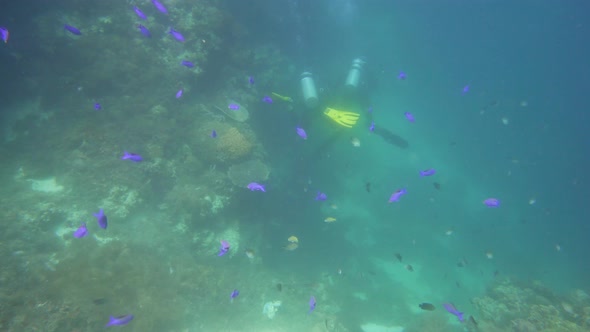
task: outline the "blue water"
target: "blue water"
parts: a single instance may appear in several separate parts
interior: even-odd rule
[[[0,240],[0,331],[102,331],[111,316],[134,315],[129,324],[111,329],[134,331],[582,331],[590,329],[588,196],[589,122],[585,94],[589,85],[588,8],[585,2],[527,1],[207,1],[163,0],[167,15],[148,1],[63,1],[5,4],[0,12],[0,26],[10,31],[6,43],[0,42],[1,219]],[[318,106],[307,107],[300,84],[300,74],[311,71],[319,98]],[[327,107],[360,115],[351,129],[339,125],[322,113]],[[364,61],[357,87],[344,87],[354,59]],[[92,215],[102,207],[108,217],[108,229],[101,229]],[[462,322],[443,308],[443,303],[453,303],[466,319]],[[141,163],[121,159],[125,150],[143,156]],[[89,235],[74,239],[73,232],[85,221]],[[266,192],[247,190],[249,181],[263,184]],[[387,201],[400,188],[408,191],[396,203]],[[231,243],[227,254],[218,256],[221,239]],[[80,37],[62,29],[65,23],[80,29]],[[501,200],[497,209],[482,203],[490,197]],[[184,35],[183,43],[168,33],[170,26]],[[151,39],[139,33],[137,23],[150,29]],[[434,176],[420,177],[419,171],[435,168]],[[135,5],[149,18],[143,21],[133,12]],[[434,311],[419,309],[421,302],[434,304]],[[311,295],[318,301],[314,311],[308,312]],[[194,69],[179,65],[183,59],[195,63]],[[297,127],[305,129],[307,140],[296,135]],[[319,191],[327,194],[325,202],[314,199]],[[241,105],[239,112],[228,108],[229,102]],[[273,97],[273,103],[262,102],[263,96]],[[274,304],[276,313],[262,312]],[[234,288],[241,294],[230,302]],[[403,116],[410,111],[415,123]],[[247,119],[235,120],[247,110]]]

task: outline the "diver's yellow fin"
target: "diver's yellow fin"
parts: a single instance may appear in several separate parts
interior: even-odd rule
[[[290,97],[281,95],[277,93],[273,92],[271,92],[272,96],[286,102],[293,102],[293,99]]]
[[[352,128],[356,123],[361,115],[356,113],[351,112],[341,111],[329,107],[325,109],[324,113],[335,122],[340,125],[348,128]]]

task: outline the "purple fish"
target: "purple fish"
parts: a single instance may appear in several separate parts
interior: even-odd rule
[[[470,87],[471,86],[467,85],[463,87],[462,91],[462,95],[464,95],[469,92],[470,88]]]
[[[372,113],[373,111],[372,105],[371,107],[369,107],[367,111],[368,113]]]
[[[422,170],[424,171],[419,171],[420,176],[424,177],[427,176],[431,176],[435,174],[436,172],[436,170],[431,168],[430,169]]]
[[[252,85],[255,83],[254,78],[251,76],[249,76],[248,79],[249,84]]]
[[[407,77],[406,73],[402,71],[401,70],[397,77],[400,80],[405,80]]]
[[[185,66],[189,68],[193,68],[194,67],[194,63],[191,63],[193,62],[187,60],[183,60],[182,62],[181,60],[181,65]]]
[[[414,122],[415,122],[414,116],[409,112],[405,112],[404,115],[408,121],[413,123]]]
[[[65,24],[64,27],[64,29],[70,32],[75,35],[81,35],[81,31],[75,27],[67,24]]]
[[[177,99],[181,98],[183,95],[183,89],[180,89],[176,94],[175,96],[176,98]]]
[[[139,154],[131,153],[124,151],[124,155],[120,158],[123,160],[129,160],[135,162],[139,162],[143,160],[143,159]]]
[[[311,296],[310,300],[309,301],[309,308],[310,308],[308,313],[310,313],[315,309],[316,305],[316,300],[314,296]]]
[[[87,230],[86,223],[83,222],[73,234],[74,237],[77,238],[82,238],[86,236],[87,234]]]
[[[247,184],[247,188],[251,190],[252,191],[259,191],[266,192],[265,187],[261,184],[254,182]]]
[[[302,139],[306,140],[307,139],[307,135],[305,130],[303,128],[297,127],[296,129],[297,135],[299,135]]]
[[[320,201],[325,201],[327,199],[327,195],[326,194],[319,191],[318,191],[316,195],[315,200]]]
[[[229,109],[236,111],[240,109],[240,105],[234,103],[230,103],[228,106]]]
[[[500,202],[499,199],[495,198],[488,198],[483,201],[484,204],[489,207],[495,208],[500,206]]]
[[[239,290],[235,289],[234,289],[230,295],[230,302],[234,303],[233,302],[234,298],[237,298],[235,297],[239,296]]]
[[[108,225],[107,218],[108,217],[104,214],[104,210],[101,208],[98,213],[93,214],[93,216],[97,218],[97,222],[100,227],[104,229],[106,229]]]
[[[2,40],[3,40],[6,44],[9,38],[9,33],[8,29],[4,27],[0,27],[0,35]]]
[[[133,7],[133,8],[135,12],[140,19],[147,20],[147,16],[136,6]]]
[[[463,312],[459,312],[452,303],[444,303],[443,306],[448,312],[456,316],[459,320],[459,321],[463,322],[464,320],[463,316]]]
[[[108,324],[107,323],[105,327],[115,326],[119,326],[128,324],[129,322],[133,320],[134,316],[132,315],[123,315],[125,316],[120,316],[116,317],[110,316]]]
[[[221,244],[220,249],[218,255],[218,256],[222,256],[226,254],[229,250],[230,249],[230,245],[227,241],[223,240],[221,240],[220,243]]]
[[[148,28],[147,28],[141,24],[138,24],[137,26],[142,35],[144,35],[146,37],[151,38],[151,34]]]
[[[161,12],[165,14],[168,14],[168,12],[166,8],[163,4],[156,0],[152,0],[153,5]]]
[[[184,37],[181,33],[177,31],[172,28],[170,28],[169,33],[170,34],[177,40],[181,42],[185,42],[185,38]]]
[[[370,126],[369,129],[372,133],[373,132],[375,128],[375,125],[373,121],[372,121]]]
[[[273,101],[272,98],[268,96],[264,96],[262,99],[262,101],[270,104],[274,102]]]
[[[212,130],[211,134],[209,135],[213,138],[216,138],[217,137],[217,133],[216,130]]]
[[[97,110],[97,111],[102,109],[102,107],[100,103],[95,103],[94,105],[94,109]]]
[[[394,192],[390,197],[388,201],[388,203],[396,202],[400,199],[402,195],[406,194],[406,191],[405,187]]]

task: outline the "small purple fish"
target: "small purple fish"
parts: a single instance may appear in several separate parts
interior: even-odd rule
[[[252,85],[255,83],[254,78],[251,76],[249,76],[248,79],[249,84]]]
[[[373,121],[372,121],[370,126],[369,129],[372,133],[373,132],[375,128],[375,125]]]
[[[227,241],[223,240],[221,240],[220,243],[221,244],[220,249],[218,255],[218,256],[222,256],[226,254],[229,250],[230,249],[230,245]]]
[[[311,296],[310,300],[309,301],[309,308],[310,308],[308,313],[311,313],[316,307],[316,300],[314,296]]]
[[[239,105],[235,103],[230,103],[228,106],[229,109],[232,110],[236,111],[240,109],[240,105]]]
[[[168,12],[166,8],[163,4],[156,0],[152,0],[153,5],[161,12],[165,14],[168,14]]]
[[[87,234],[87,230],[86,223],[83,222],[73,234],[74,237],[77,238],[82,238],[86,236]]]
[[[67,24],[65,24],[64,27],[64,29],[70,32],[75,35],[81,35],[81,31],[75,27]]]
[[[470,89],[470,86],[469,85],[465,85],[462,90],[462,95],[464,95],[468,93]]]
[[[266,192],[264,185],[254,182],[247,184],[247,188],[251,190],[252,191],[259,191]]]
[[[405,80],[407,77],[406,73],[402,71],[401,70],[397,77],[400,80]]]
[[[100,227],[104,229],[106,229],[108,225],[107,218],[108,217],[104,214],[104,210],[101,208],[98,213],[93,214],[93,216],[97,218],[97,222]]]
[[[444,303],[443,306],[448,312],[454,315],[462,322],[464,321],[463,315],[464,313],[457,310],[453,304],[449,303]]]
[[[405,187],[394,192],[390,197],[388,201],[388,203],[396,202],[400,199],[402,195],[406,194],[406,191]]]
[[[142,35],[144,35],[146,37],[151,38],[151,34],[148,28],[147,28],[141,24],[138,24],[137,26]]]
[[[419,173],[421,177],[430,176],[434,175],[436,172],[436,170],[431,168],[432,169],[428,169],[421,171],[419,171]]]
[[[301,137],[301,138],[305,140],[307,139],[307,135],[305,130],[303,128],[297,127],[296,129],[297,135]]]
[[[213,138],[216,138],[217,137],[217,133],[216,130],[212,130],[211,134],[209,135]]]
[[[273,101],[272,98],[268,96],[264,96],[262,99],[262,101],[270,104],[274,102]]]
[[[408,121],[414,123],[415,121],[415,119],[413,115],[409,112],[405,112],[404,115]]]
[[[373,111],[373,110],[372,106],[370,106],[367,111],[368,113],[372,113]]]
[[[172,28],[170,28],[169,33],[170,34],[177,40],[181,42],[185,42],[185,38],[184,37],[181,33],[177,31]]]
[[[147,16],[136,6],[133,7],[133,8],[135,12],[140,19],[147,20]]]
[[[110,316],[109,321],[106,325],[105,327],[125,325],[132,321],[134,317],[133,315],[125,315],[123,316],[117,316],[119,317]]]
[[[102,107],[100,103],[95,103],[94,105],[94,109],[98,111],[98,110],[102,110]]]
[[[184,61],[181,61],[181,65],[185,66],[189,68],[193,68],[194,67],[194,63],[190,61],[186,60],[182,60]]]
[[[318,191],[316,195],[315,200],[320,201],[325,201],[327,199],[327,195],[326,194],[319,191]]]
[[[499,199],[495,198],[490,198],[486,199],[482,202],[487,206],[492,208],[496,208],[500,206],[500,202]]]
[[[0,27],[0,35],[2,40],[6,43],[8,42],[9,37],[9,33],[8,29],[4,27]]]
[[[176,96],[175,94],[176,99],[180,99],[183,95],[183,89],[180,89],[176,94]]]
[[[120,158],[123,160],[129,160],[135,162],[139,162],[143,160],[143,159],[139,154],[131,153],[124,151],[124,155]]]
[[[230,295],[230,302],[233,303],[233,301],[238,295],[239,297],[239,291],[240,290],[234,289]]]

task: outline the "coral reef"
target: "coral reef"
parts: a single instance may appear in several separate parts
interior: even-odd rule
[[[503,331],[524,332],[539,331],[568,332],[587,331],[589,327],[587,319],[584,315],[585,310],[590,311],[590,300],[577,292],[568,299],[563,298],[538,282],[534,282],[529,284],[517,282],[510,279],[504,279],[493,284],[488,290],[484,296],[472,299],[472,303],[478,310],[480,314],[480,323],[489,324],[491,328],[496,328]]]
[[[254,153],[255,149],[258,145],[256,138],[252,130],[248,126],[243,124],[238,127],[226,122],[214,121],[204,122],[195,132],[194,140],[195,155],[196,155],[213,165],[223,164],[232,164],[248,157]],[[210,137],[212,130],[216,130],[218,137],[214,139]]]
[[[256,158],[255,160],[251,160],[238,164],[233,165],[229,168],[228,173],[228,177],[235,186],[241,187],[245,187],[248,183],[253,182],[258,182],[267,180],[269,176],[270,172],[266,164]]]

